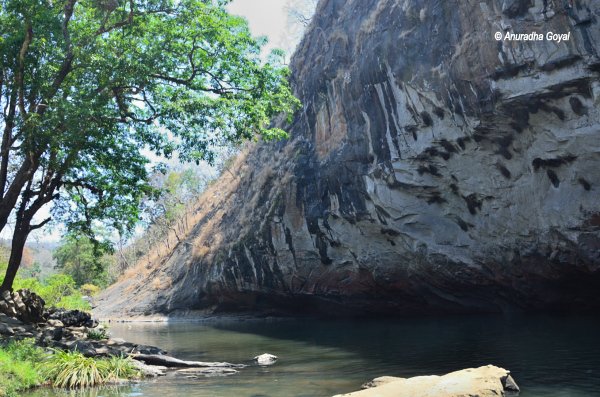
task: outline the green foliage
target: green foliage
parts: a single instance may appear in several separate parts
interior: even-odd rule
[[[75,292],[71,295],[65,296],[60,299],[54,306],[60,308],[64,308],[68,310],[72,310],[89,311],[91,310],[91,306],[89,302],[83,299],[83,296],[79,292]]]
[[[89,311],[91,308],[90,303],[83,299],[83,295],[76,287],[75,282],[71,276],[63,274],[56,274],[49,277],[45,281],[40,281],[34,278],[26,278],[16,277],[13,286],[15,290],[24,289],[28,289],[43,298],[47,306],[53,306],[73,310],[78,310]],[[6,264],[0,264],[0,284],[3,280],[3,275],[5,270]]]
[[[68,234],[62,241],[60,246],[54,251],[53,256],[57,263],[55,267],[63,273],[71,276],[77,286],[81,286],[85,284],[93,284],[102,286],[106,286],[108,281],[107,270],[111,265],[112,261],[112,257],[106,254],[103,249],[87,236],[79,234]]]
[[[25,340],[23,341],[14,341],[10,342],[4,346],[0,346],[0,397],[7,397],[18,396],[20,391],[40,384],[44,381],[37,369],[37,365],[44,356],[43,350],[34,346],[32,340]]]
[[[43,350],[35,345],[34,339],[28,338],[29,339],[17,340],[11,341],[3,347],[4,351],[9,354],[15,359],[21,361],[39,362],[46,356]]]
[[[91,308],[88,302],[86,302],[81,294],[76,287],[75,282],[71,276],[64,274],[55,274],[46,279],[38,290],[34,289],[31,291],[35,292],[45,300],[47,306],[53,306],[68,309],[90,310]],[[16,286],[20,285],[17,281]]]
[[[156,194],[150,184],[149,153],[170,158],[176,151],[183,162],[214,161],[216,148],[247,139],[275,139],[287,137],[285,131],[270,124],[275,115],[286,114],[288,122],[299,104],[288,84],[289,70],[283,66],[282,54],[276,52],[264,62],[259,55],[265,41],[253,38],[244,19],[227,14],[225,0],[150,0],[144,1],[2,0],[0,8],[0,96],[2,147],[11,148],[0,155],[0,231],[15,214],[13,242],[17,242],[16,252],[20,253],[30,231],[45,226],[51,218],[32,225],[36,213],[48,203],[53,203],[52,219],[64,223],[68,229],[92,236],[98,224],[104,224],[122,234],[132,231],[141,216],[141,199]],[[10,289],[21,258],[15,255],[2,288]]]
[[[139,372],[134,365],[130,358],[120,357],[113,357],[106,359],[102,359],[88,358],[78,352],[74,352],[55,350],[43,365],[43,374],[50,381],[54,387],[67,388],[76,388],[93,386],[122,379],[130,379],[139,377]]]

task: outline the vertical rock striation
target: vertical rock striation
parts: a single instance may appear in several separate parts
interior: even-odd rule
[[[348,314],[539,309],[591,308],[600,306],[600,162],[600,2],[593,0],[558,0],[486,1],[430,0],[323,0],[292,62],[295,90],[305,106],[290,127],[291,139],[284,143],[254,145],[239,158],[231,175],[225,175],[199,200],[196,225],[168,258],[144,266],[145,274],[123,280],[106,291],[100,304],[99,315],[144,314],[201,309],[211,311],[271,309]],[[569,41],[496,41],[494,33],[570,33]],[[158,289],[148,288],[149,280],[160,280]]]

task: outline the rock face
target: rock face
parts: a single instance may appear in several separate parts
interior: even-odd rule
[[[288,142],[257,145],[246,150],[229,170],[199,200],[193,226],[170,255],[144,263],[105,293],[98,303],[100,317],[189,311],[272,310],[358,314],[421,313],[425,311],[484,311],[599,308],[600,304],[600,94],[600,2],[593,0],[555,1],[361,0],[323,0],[292,62],[294,87],[304,106],[289,129],[291,136]],[[543,41],[495,40],[494,33],[542,33]],[[548,32],[569,34],[569,40],[560,42],[545,39]]]
[[[463,397],[469,396],[488,397],[504,396],[507,392],[520,392],[508,370],[490,365],[483,367],[458,371],[442,376],[420,376],[412,378],[406,378],[385,377],[377,378],[365,386],[366,390],[340,395],[335,397]]]

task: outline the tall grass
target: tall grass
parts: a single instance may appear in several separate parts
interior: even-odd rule
[[[141,377],[141,373],[137,368],[131,358],[123,356],[113,356],[105,360],[107,364],[107,370],[108,372],[106,376],[107,381],[116,381],[124,379],[132,379]]]
[[[46,378],[51,382],[54,387],[65,388],[77,388],[94,386],[123,379],[129,379],[139,377],[139,372],[130,358],[122,357],[115,357],[98,359],[85,357],[82,353],[57,350],[56,349],[43,365],[43,372]]]
[[[42,369],[46,378],[50,380],[53,386],[61,388],[86,387],[97,385],[104,382],[101,373],[101,369],[102,365],[94,359],[85,357],[81,353],[58,350],[54,350],[54,352],[44,364]]]

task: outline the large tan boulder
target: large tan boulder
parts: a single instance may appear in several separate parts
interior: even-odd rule
[[[468,369],[453,372],[442,376],[421,376],[410,378],[383,377],[377,378],[366,385],[367,389],[333,397],[459,397],[495,397],[504,396],[506,391],[513,391],[518,392],[518,387],[510,375],[510,371],[491,365]]]

